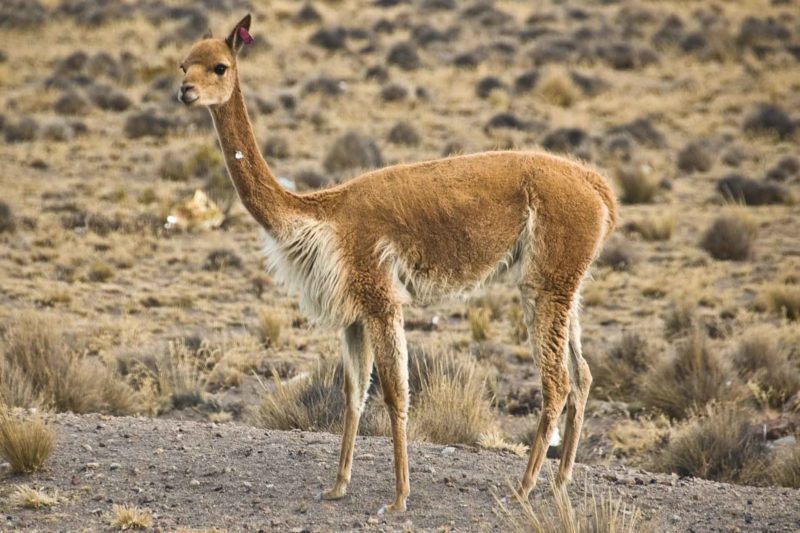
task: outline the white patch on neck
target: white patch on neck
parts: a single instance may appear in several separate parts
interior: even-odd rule
[[[314,321],[321,324],[336,327],[346,326],[355,320],[357,314],[351,299],[347,297],[347,282],[348,272],[337,246],[338,238],[330,225],[315,220],[299,219],[282,235],[278,237],[264,232],[264,251],[267,269],[277,281],[287,287],[290,292],[300,294],[300,309]]]
[[[236,160],[242,160],[244,157],[242,152],[237,150],[234,156]]]

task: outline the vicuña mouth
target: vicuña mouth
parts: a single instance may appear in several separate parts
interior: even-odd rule
[[[189,94],[183,93],[185,94],[179,94],[178,98],[180,102],[184,103],[186,106],[190,105],[199,99],[199,96],[195,94]]]

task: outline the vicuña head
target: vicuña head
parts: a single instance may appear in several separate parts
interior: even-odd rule
[[[558,418],[566,405],[567,417],[558,483],[570,481],[591,380],[589,368],[582,355],[579,319],[579,292],[592,262],[616,222],[616,200],[606,180],[599,173],[577,162],[535,151],[486,152],[376,170],[329,189],[298,195],[281,187],[258,149],[238,80],[236,55],[249,40],[250,16],[238,23],[226,40],[205,38],[193,46],[182,66],[186,73],[179,98],[188,105],[208,105],[230,176],[244,205],[266,231],[267,263],[275,279],[299,293],[301,309],[318,321],[342,330],[346,405],[339,467],[333,487],[321,495],[326,499],[343,498],[350,482],[355,438],[375,363],[392,427],[396,488],[390,511],[404,511],[410,490],[406,443],[409,398],[407,349],[403,326],[403,306],[410,302],[467,292],[483,284],[496,274],[514,268],[535,363],[541,368],[543,407],[528,465],[518,490],[525,497],[534,487]]]
[[[237,81],[237,55],[242,46],[252,41],[249,32],[251,17],[248,13],[236,26],[226,39],[215,38],[209,33],[201,40],[194,45],[180,66],[184,76],[177,99],[188,106],[195,105],[211,106],[225,103],[230,99]]]

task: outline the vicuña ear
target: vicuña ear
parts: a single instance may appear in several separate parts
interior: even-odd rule
[[[251,22],[251,15],[247,14],[234,28],[230,35],[227,37],[226,42],[231,49],[235,54],[239,52],[243,45],[252,43],[253,39],[250,35],[249,31]]]

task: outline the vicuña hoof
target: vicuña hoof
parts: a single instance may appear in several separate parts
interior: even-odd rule
[[[346,494],[346,489],[335,487],[329,490],[324,491],[319,494],[319,499],[324,500],[339,500],[343,498]]]
[[[385,505],[378,510],[378,515],[384,515],[388,513],[392,513],[405,512],[406,510],[406,505],[403,501],[403,503],[394,502],[396,503]]]

